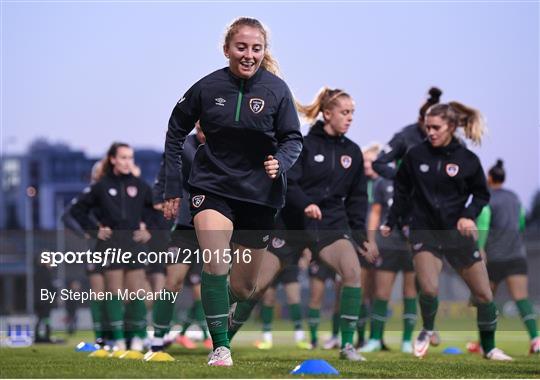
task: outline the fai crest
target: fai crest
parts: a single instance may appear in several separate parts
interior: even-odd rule
[[[127,195],[133,198],[135,198],[137,196],[138,192],[138,190],[136,186],[128,186],[126,189]]]
[[[352,158],[350,156],[346,155],[342,155],[340,159],[340,162],[343,167],[343,168],[347,169],[351,166],[352,162]]]
[[[264,100],[263,100],[259,98],[251,98],[249,102],[250,109],[251,109],[253,113],[257,114],[260,113],[263,109],[265,104]]]
[[[272,240],[272,247],[276,249],[282,248],[285,244],[285,240],[274,237]]]
[[[201,206],[205,199],[205,195],[197,195],[192,197],[192,204],[195,208],[199,208]]]
[[[448,176],[453,177],[457,175],[459,171],[459,166],[456,164],[447,164],[446,167],[446,174],[447,172]]]

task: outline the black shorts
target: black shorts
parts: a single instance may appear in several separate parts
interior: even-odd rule
[[[318,260],[312,260],[308,268],[308,272],[309,276],[323,281],[330,280],[334,281],[336,276],[336,272],[332,268]]]
[[[146,269],[146,273],[147,275],[158,274],[166,274],[166,266],[165,264],[160,262],[155,262],[157,263],[148,264],[145,269]]]
[[[288,266],[287,266],[280,272],[271,285],[271,287],[277,287],[280,283],[284,285],[292,283],[298,282],[299,270],[299,269],[298,265],[290,265]]]
[[[270,231],[274,229],[274,223],[277,209],[266,206],[237,200],[210,193],[208,191],[192,188],[191,191],[191,211],[193,218],[198,213],[204,210],[211,209],[217,211],[232,221],[234,228],[233,235],[231,241],[247,248],[261,249],[267,247],[270,235]]]
[[[267,249],[279,259],[282,267],[287,267],[297,265],[300,257],[302,253],[303,247],[300,247],[289,244],[286,240],[286,234],[282,233],[283,231],[273,232],[270,237],[270,242]]]
[[[203,263],[194,261],[190,266],[189,270],[184,280],[184,284],[187,286],[192,286],[201,284],[201,276],[203,265]]]
[[[96,274],[103,275],[104,271],[104,267],[100,264],[89,263],[85,265],[85,269],[86,273],[88,276]]]
[[[412,259],[412,255],[410,251],[401,251],[384,250],[379,252],[379,255],[375,263],[375,267],[377,270],[394,272],[397,273],[401,271],[406,272],[413,272],[414,268]]]
[[[368,269],[374,269],[376,264],[368,262],[363,255],[359,254],[358,256],[361,268]]]
[[[468,268],[477,262],[483,261],[476,243],[473,239],[462,236],[457,230],[434,231],[426,230],[412,230],[410,237],[411,248],[413,257],[416,254],[423,251],[427,251],[442,260],[445,258],[448,262],[456,271],[463,269]]]
[[[503,280],[508,277],[512,275],[527,275],[527,263],[526,259],[522,258],[517,259],[499,262],[487,262],[487,269],[489,277],[490,282],[498,284]]]
[[[199,247],[196,233],[194,229],[181,226],[175,226],[170,236],[169,251],[174,254],[175,258],[173,262],[168,263],[168,265],[175,264],[180,264],[193,265],[199,262],[201,262],[202,258]]]
[[[147,265],[147,261],[142,261],[147,257],[143,256],[138,257],[140,252],[149,252],[147,245],[138,243],[132,240],[133,231],[113,231],[112,237],[106,241],[98,240],[96,244],[96,251],[105,252],[109,249],[109,251],[115,253],[107,257],[107,260],[101,270],[103,271],[118,270],[133,270],[146,269]],[[131,253],[131,256],[128,260],[127,252]],[[102,263],[97,265],[102,265]]]

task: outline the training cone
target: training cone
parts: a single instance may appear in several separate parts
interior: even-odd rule
[[[92,352],[96,351],[96,348],[94,344],[92,343],[81,342],[75,347],[75,351],[78,352]]]
[[[448,347],[443,350],[443,354],[452,355],[458,355],[464,353],[459,348],[455,347]]]
[[[301,364],[294,368],[291,374],[298,375],[305,375],[303,374],[312,375],[337,375],[340,373],[327,362],[321,359],[314,359],[310,360],[307,360],[301,363]]]

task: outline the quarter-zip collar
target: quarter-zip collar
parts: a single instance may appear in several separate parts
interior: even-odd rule
[[[317,120],[310,129],[309,134],[320,137],[337,142],[343,142],[344,140],[344,135],[336,135],[334,136],[327,133],[324,129],[324,122],[321,120]]]
[[[126,175],[122,174],[116,175],[112,170],[106,174],[108,176],[113,179],[119,181],[124,181],[129,179],[133,177],[133,176],[131,173]]]
[[[224,68],[228,75],[232,83],[233,83],[237,86],[240,87],[243,81],[243,89],[245,90],[249,90],[252,85],[257,82],[262,74],[262,71],[266,69],[261,67],[257,70],[253,76],[248,79],[240,78],[236,76],[231,72],[229,67],[225,67],[227,68]]]
[[[426,144],[427,143],[430,150],[435,154],[447,156],[451,155],[452,153],[461,147],[462,147],[462,145],[459,141],[459,140],[454,137],[453,136],[451,142],[447,145],[443,147],[433,147],[429,141],[430,140],[426,140]]]

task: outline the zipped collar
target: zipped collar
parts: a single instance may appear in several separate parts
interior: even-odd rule
[[[121,181],[125,181],[133,177],[133,176],[131,173],[126,175],[123,174],[117,175],[116,176],[112,170],[107,173],[107,175],[108,177],[114,180]]]
[[[324,129],[324,122],[321,120],[317,120],[312,126],[310,129],[308,134],[326,139],[333,140],[341,142],[343,142],[345,139],[344,135],[335,135],[337,136],[329,135]]]
[[[452,139],[450,143],[446,146],[442,147],[433,147],[429,141],[429,139],[425,142],[428,146],[428,147],[433,153],[443,155],[449,156],[450,155],[458,149],[462,147],[462,145],[459,141],[459,140],[454,137],[452,137]]]
[[[265,69],[261,67],[257,70],[253,76],[248,79],[246,79],[240,78],[236,76],[231,72],[229,67],[225,67],[224,69],[229,77],[230,81],[236,85],[236,86],[240,86],[242,81],[244,90],[249,89],[252,85],[258,81],[262,74]]]

